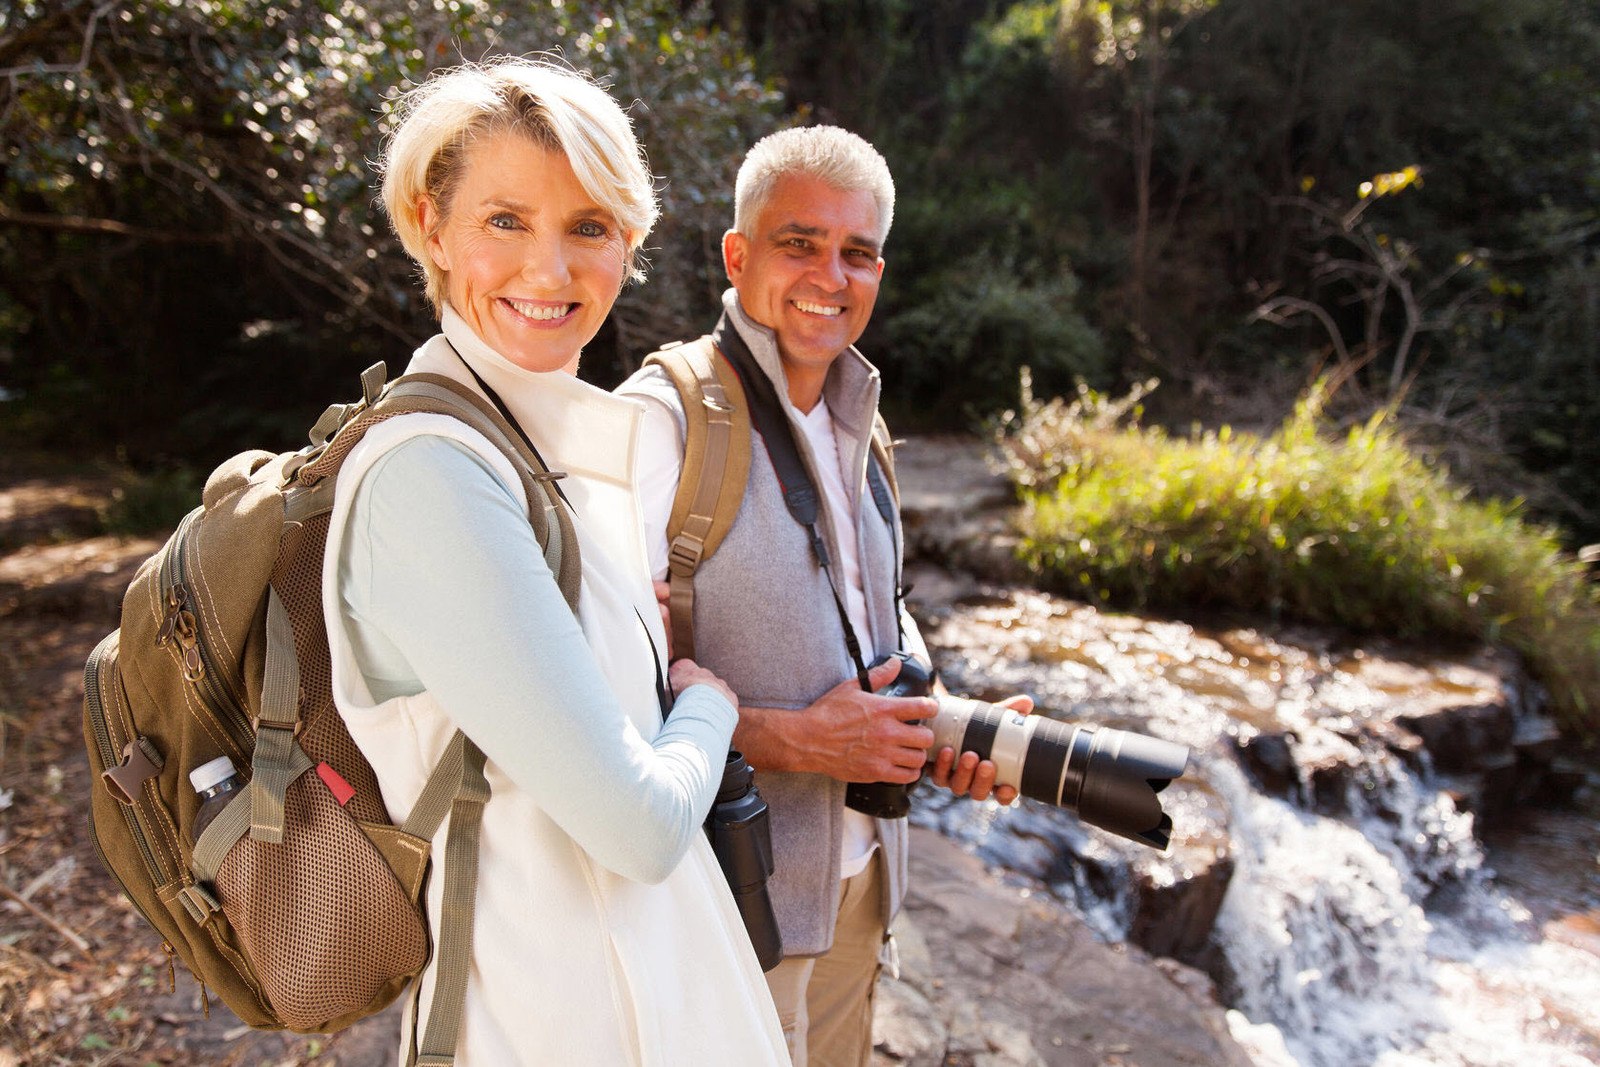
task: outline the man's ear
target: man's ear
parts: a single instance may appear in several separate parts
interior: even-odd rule
[[[418,224],[424,236],[424,243],[430,257],[438,269],[445,272],[449,271],[448,257],[439,236],[441,218],[435,202],[432,197],[425,195],[418,197],[416,211]]]
[[[745,236],[736,230],[730,229],[723,236],[722,248],[725,271],[731,284],[737,287],[745,266],[749,249],[749,244]]]

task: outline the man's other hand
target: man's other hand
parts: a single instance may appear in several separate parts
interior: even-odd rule
[[[936,755],[930,776],[935,785],[948,788],[957,796],[970,796],[973,800],[982,801],[992,796],[1000,804],[1009,805],[1015,801],[1018,795],[1016,788],[1007,784],[995,789],[996,765],[990,760],[980,759],[977,753],[970,751],[962,753],[958,760],[952,747],[944,746]],[[1023,714],[1033,711],[1034,703],[1030,696],[1019,694],[998,702],[998,706]]]

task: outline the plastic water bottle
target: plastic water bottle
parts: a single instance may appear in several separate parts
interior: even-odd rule
[[[243,784],[231,759],[222,755],[190,771],[189,780],[202,800],[192,830],[192,840],[197,841],[211,821],[219,814]]]

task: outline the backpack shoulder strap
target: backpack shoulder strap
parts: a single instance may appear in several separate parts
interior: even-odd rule
[[[892,500],[896,512],[899,508],[900,500],[892,453],[896,445],[881,413],[875,413],[870,444],[871,451],[885,480],[889,496]],[[886,510],[886,502],[882,497],[882,488],[876,482],[869,467],[869,479],[878,510],[882,513],[886,523],[893,525],[892,513]]]
[[[418,412],[442,414],[457,418],[479,432],[505,456],[519,475],[528,504],[530,522],[564,598],[576,610],[581,571],[578,544],[571,517],[553,484],[563,474],[552,472],[497,410],[476,392],[448,377],[434,374],[416,374],[399,377],[336,431],[319,455],[298,470],[295,477],[303,484],[312,484],[337,472],[347,454],[374,424],[399,415]]]
[[[645,364],[662,366],[680,394],[686,425],[685,456],[666,532],[668,543],[669,612],[675,656],[694,658],[693,620],[694,576],[700,564],[717,550],[737,515],[743,499],[751,461],[750,418],[742,386],[735,371],[715,348],[709,335],[694,341],[662,349],[646,358]]]

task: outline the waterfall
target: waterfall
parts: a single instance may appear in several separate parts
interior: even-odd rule
[[[1204,950],[1190,955],[1217,980],[1235,1037],[1263,1067],[1527,1067],[1581,1067],[1600,1055],[1600,956],[1547,936],[1520,898],[1499,884],[1449,778],[1435,773],[1426,752],[1398,752],[1371,712],[1395,697],[1332,654],[1277,644],[1256,634],[1212,639],[1180,624],[1137,622],[1028,592],[954,605],[929,634],[944,677],[953,690],[990,698],[1024,690],[1077,718],[1155,734],[1192,746],[1190,773],[1163,795],[1176,826],[1172,853],[1162,855],[1085,827],[1067,812],[1027,801],[1007,810],[919,788],[912,818],[969,844],[988,861],[1044,884],[1108,941],[1131,937],[1141,908],[1160,910],[1163,891],[1193,874],[1181,852],[1194,836],[1231,857],[1232,869]],[[1239,761],[1239,738],[1287,729],[1293,765],[1286,780],[1266,789]],[[1575,850],[1570,862],[1593,871],[1600,858]],[[1590,887],[1576,907],[1595,908],[1600,892]]]

